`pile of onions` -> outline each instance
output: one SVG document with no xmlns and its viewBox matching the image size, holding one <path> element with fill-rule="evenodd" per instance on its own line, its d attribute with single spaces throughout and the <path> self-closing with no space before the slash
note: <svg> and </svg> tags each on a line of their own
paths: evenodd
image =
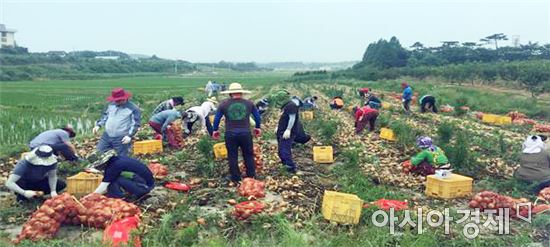
<svg viewBox="0 0 550 247">
<path fill-rule="evenodd" d="M 526 115 L 517 111 L 512 111 L 507 114 L 512 120 L 521 119 L 523 119 L 527 117 Z"/>
<path fill-rule="evenodd" d="M 24 225 L 22 231 L 14 242 L 16 244 L 25 239 L 28 239 L 34 241 L 52 238 L 58 231 L 62 223 L 66 221 L 67 217 L 76 215 L 81 206 L 77 203 L 75 198 L 66 193 L 65 193 L 53 198 L 46 200 L 42 206 L 35 211 Z"/>
<path fill-rule="evenodd" d="M 81 201 L 84 207 L 79 210 L 78 217 L 81 224 L 97 228 L 104 228 L 112 221 L 114 221 L 140 214 L 140 209 L 136 205 L 127 202 L 121 199 L 112 198 L 108 198 L 102 195 L 96 194 L 92 194 L 83 198 Z"/>
<path fill-rule="evenodd" d="M 254 156 L 254 161 L 257 174 L 258 173 L 262 172 L 264 164 L 264 162 L 262 154 L 261 146 L 257 144 L 254 144 L 253 148 Z M 246 175 L 246 167 L 244 161 L 242 161 L 239 163 L 239 167 L 243 177 L 244 176 Z"/>
<path fill-rule="evenodd" d="M 483 117 L 484 113 L 482 112 L 475 112 L 474 114 L 477 119 L 481 120 Z"/>
<path fill-rule="evenodd" d="M 539 192 L 538 196 L 546 201 L 549 201 L 550 203 L 550 187 L 547 187 L 543 189 Z"/>
<path fill-rule="evenodd" d="M 535 131 L 538 132 L 550 132 L 550 125 L 540 124 L 535 124 L 534 127 Z"/>
<path fill-rule="evenodd" d="M 526 216 L 528 213 L 528 207 L 519 207 L 520 212 L 516 213 L 516 207 L 517 203 L 530 203 L 528 199 L 525 198 L 515 199 L 511 197 L 502 195 L 491 191 L 484 191 L 475 195 L 470 202 L 469 205 L 472 208 L 478 208 L 482 211 L 486 209 L 492 209 L 497 210 L 500 208 L 504 209 L 509 207 L 509 217 L 516 217 L 518 213 L 523 216 Z"/>
<path fill-rule="evenodd" d="M 239 195 L 247 198 L 250 200 L 261 198 L 265 197 L 265 183 L 252 178 L 245 178 L 242 182 L 240 186 L 238 187 L 237 191 Z"/>
<path fill-rule="evenodd" d="M 57 232 L 62 224 L 70 224 L 77 225 L 81 224 L 98 228 L 105 228 L 110 222 L 133 216 L 139 216 L 140 210 L 137 206 L 119 199 L 108 198 L 102 195 L 96 194 L 91 194 L 78 201 L 68 193 L 64 193 L 54 198 L 46 200 L 40 208 L 32 214 L 30 218 L 23 227 L 22 231 L 14 242 L 16 244 L 25 239 L 29 239 L 33 241 L 47 239 L 51 239 Z"/>
<path fill-rule="evenodd" d="M 402 163 L 403 173 L 408 174 L 412 168 L 413 167 L 410 161 L 411 160 L 407 160 Z"/>
<path fill-rule="evenodd" d="M 241 220 L 245 220 L 249 218 L 252 214 L 257 214 L 261 212 L 262 212 L 265 207 L 265 206 L 262 202 L 256 201 L 245 201 L 247 202 L 242 202 L 236 205 L 234 209 L 233 214 L 237 219 Z"/>
<path fill-rule="evenodd" d="M 168 175 L 168 171 L 167 167 L 159 163 L 153 162 L 149 164 L 148 167 L 153 174 L 154 177 L 158 179 L 162 179 L 166 177 Z"/>
</svg>

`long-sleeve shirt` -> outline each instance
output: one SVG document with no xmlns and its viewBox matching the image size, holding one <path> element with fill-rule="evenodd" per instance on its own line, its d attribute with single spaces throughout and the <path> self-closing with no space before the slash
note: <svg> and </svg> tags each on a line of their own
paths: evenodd
<svg viewBox="0 0 550 247">
<path fill-rule="evenodd" d="M 103 113 L 101 119 L 96 122 L 96 125 L 101 127 L 104 126 L 106 134 L 110 137 L 131 136 L 135 135 L 139 127 L 140 127 L 141 115 L 140 109 L 134 104 L 132 102 L 128 102 L 119 106 L 113 103 L 109 104 L 106 109 Z"/>
<path fill-rule="evenodd" d="M 211 112 L 216 111 L 216 107 L 215 107 L 214 103 L 207 101 L 203 103 L 199 106 L 195 106 L 188 109 L 187 112 L 191 111 L 195 112 L 198 116 L 198 119 L 201 123 L 202 129 L 206 128 L 206 118 L 210 113 Z M 187 120 L 183 122 L 187 123 Z"/>
<path fill-rule="evenodd" d="M 404 89 L 402 98 L 406 100 L 411 100 L 412 98 L 413 92 L 411 87 L 409 86 L 408 86 Z"/>
<path fill-rule="evenodd" d="M 364 106 L 356 110 L 355 115 L 355 121 L 357 121 L 362 117 L 364 118 L 370 115 L 371 114 L 377 113 L 379 112 L 375 109 Z"/>
<path fill-rule="evenodd" d="M 41 145 L 54 145 L 62 143 L 69 143 L 70 141 L 70 137 L 68 132 L 64 130 L 60 129 L 54 129 L 52 130 L 48 130 L 41 133 L 32 140 L 31 141 L 29 145 L 30 148 L 33 149 Z"/>
<path fill-rule="evenodd" d="M 251 114 L 253 116 L 255 123 L 255 128 L 261 128 L 261 118 L 258 110 L 252 101 L 244 99 L 228 99 L 221 103 L 217 112 L 215 116 L 213 130 L 216 131 L 218 130 L 221 118 L 225 115 L 226 132 L 239 133 L 246 132 L 250 132 L 250 123 L 249 119 Z"/>
<path fill-rule="evenodd" d="M 444 165 L 449 163 L 448 159 L 445 154 L 443 150 L 440 148 L 435 146 L 432 148 L 428 148 L 419 153 L 411 159 L 411 163 L 414 167 L 415 166 L 419 164 L 423 161 L 425 160 L 431 165 Z"/>
<path fill-rule="evenodd" d="M 150 121 L 161 124 L 162 126 L 161 130 L 164 134 L 166 130 L 168 126 L 168 125 L 176 120 L 181 118 L 181 114 L 179 111 L 175 110 L 167 110 L 156 114 L 151 117 L 149 121 Z"/>
<path fill-rule="evenodd" d="M 166 110 L 170 110 L 174 108 L 174 104 L 172 99 L 170 99 L 165 101 L 164 101 L 159 104 L 154 110 L 152 114 L 156 114 Z"/>
</svg>

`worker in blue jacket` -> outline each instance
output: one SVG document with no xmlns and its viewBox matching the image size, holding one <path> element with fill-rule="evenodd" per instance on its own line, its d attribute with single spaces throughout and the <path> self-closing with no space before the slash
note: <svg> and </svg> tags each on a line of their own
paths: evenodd
<svg viewBox="0 0 550 247">
<path fill-rule="evenodd" d="M 407 82 L 403 82 L 401 85 L 401 86 L 403 90 L 402 100 L 404 109 L 406 114 L 409 114 L 410 112 L 410 104 L 412 100 L 413 92 L 411 87 Z"/>
</svg>

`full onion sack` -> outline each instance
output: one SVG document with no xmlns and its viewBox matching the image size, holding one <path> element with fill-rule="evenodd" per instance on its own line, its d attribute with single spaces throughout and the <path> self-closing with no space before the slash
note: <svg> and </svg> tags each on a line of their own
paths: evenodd
<svg viewBox="0 0 550 247">
<path fill-rule="evenodd" d="M 237 191 L 239 195 L 247 198 L 250 200 L 261 198 L 265 197 L 265 183 L 255 179 L 251 178 L 245 178 L 242 182 L 240 186 L 238 187 Z"/>
<path fill-rule="evenodd" d="M 53 238 L 59 229 L 62 223 L 65 222 L 68 217 L 76 215 L 81 206 L 77 203 L 76 199 L 67 193 L 64 193 L 56 197 L 46 200 L 31 216 L 28 221 L 24 224 L 21 232 L 13 243 L 17 244 L 23 240 L 28 239 L 34 241 Z"/>
<path fill-rule="evenodd" d="M 80 200 L 85 207 L 79 210 L 78 216 L 81 223 L 88 226 L 98 228 L 105 228 L 110 222 L 119 220 L 128 217 L 139 215 L 141 212 L 139 208 L 135 204 L 129 203 L 121 199 L 110 198 L 97 194 L 92 194 Z"/>
</svg>

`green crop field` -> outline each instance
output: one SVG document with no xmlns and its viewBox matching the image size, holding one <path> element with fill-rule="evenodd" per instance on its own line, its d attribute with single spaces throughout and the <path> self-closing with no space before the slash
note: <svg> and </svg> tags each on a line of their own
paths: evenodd
<svg viewBox="0 0 550 247">
<path fill-rule="evenodd" d="M 179 95 L 183 96 L 204 87 L 208 80 L 214 80 L 220 82 L 241 82 L 247 87 L 255 87 L 277 83 L 288 77 L 289 73 L 273 72 L 259 72 L 241 73 L 223 71 L 219 72 L 200 73 L 178 76 L 166 77 L 137 77 L 94 80 L 56 80 L 34 81 L 0 82 L 0 150 L 10 145 L 21 145 L 26 143 L 37 133 L 69 123 L 73 124 L 79 134 L 89 134 L 94 123 L 100 115 L 101 111 L 106 104 L 105 99 L 114 87 L 122 87 L 133 93 L 134 99 L 144 111 L 144 120 L 148 115 L 148 111 L 158 103 L 170 97 Z"/>
</svg>

